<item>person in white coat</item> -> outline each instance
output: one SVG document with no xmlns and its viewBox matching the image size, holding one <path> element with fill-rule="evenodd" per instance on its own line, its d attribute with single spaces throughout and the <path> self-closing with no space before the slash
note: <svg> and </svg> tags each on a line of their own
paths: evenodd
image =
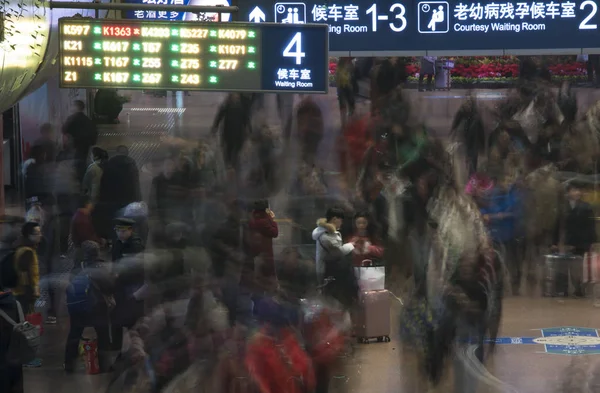
<svg viewBox="0 0 600 393">
<path fill-rule="evenodd" d="M 327 271 L 326 260 L 340 259 L 349 254 L 355 249 L 352 243 L 343 243 L 341 234 L 339 230 L 343 222 L 344 216 L 344 210 L 337 208 L 331 208 L 327 210 L 325 218 L 320 218 L 317 222 L 317 226 L 312 233 L 312 237 L 316 242 L 316 273 L 319 286 L 326 277 Z"/>
</svg>

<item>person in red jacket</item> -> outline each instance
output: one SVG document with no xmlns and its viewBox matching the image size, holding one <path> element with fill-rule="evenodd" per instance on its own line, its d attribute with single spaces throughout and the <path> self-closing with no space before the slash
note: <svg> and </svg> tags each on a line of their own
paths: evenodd
<svg viewBox="0 0 600 393">
<path fill-rule="evenodd" d="M 91 214 L 93 210 L 93 205 L 89 196 L 81 196 L 79 203 L 78 208 L 73 217 L 71 222 L 71 226 L 70 230 L 73 243 L 76 249 L 75 257 L 77 262 L 81 261 L 81 246 L 84 241 L 92 241 L 105 246 L 105 240 L 99 237 L 96 232 L 93 224 Z"/>
<path fill-rule="evenodd" d="M 354 243 L 353 260 L 353 265 L 356 267 L 361 267 L 364 260 L 372 260 L 375 262 L 383 257 L 384 251 L 383 247 L 379 245 L 374 236 L 368 232 L 369 222 L 368 213 L 359 213 L 355 214 L 355 221 L 354 221 L 356 233 L 350 238 L 349 243 Z"/>
<path fill-rule="evenodd" d="M 261 269 L 262 274 L 266 276 L 271 276 L 275 274 L 273 246 L 273 239 L 278 237 L 278 224 L 274 221 L 275 215 L 269 208 L 267 200 L 255 201 L 249 217 L 248 227 L 245 240 L 248 255 L 252 257 L 260 256 L 263 262 Z"/>
</svg>

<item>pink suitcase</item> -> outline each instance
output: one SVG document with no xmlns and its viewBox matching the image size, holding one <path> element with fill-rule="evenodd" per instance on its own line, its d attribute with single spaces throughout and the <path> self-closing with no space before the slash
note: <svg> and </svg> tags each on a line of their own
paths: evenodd
<svg viewBox="0 0 600 393">
<path fill-rule="evenodd" d="M 390 320 L 391 298 L 388 290 L 377 290 L 375 291 L 369 291 L 361 292 L 359 302 L 354 319 L 354 329 L 357 340 L 361 343 L 369 343 L 369 340 L 375 338 L 380 342 L 390 342 Z"/>
</svg>

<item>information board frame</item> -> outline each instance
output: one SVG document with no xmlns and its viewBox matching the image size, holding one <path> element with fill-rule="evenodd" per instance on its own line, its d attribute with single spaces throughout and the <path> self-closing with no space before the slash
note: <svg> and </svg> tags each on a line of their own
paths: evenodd
<svg viewBox="0 0 600 393">
<path fill-rule="evenodd" d="M 109 19 L 99 19 L 80 17 L 67 17 L 59 19 L 59 87 L 67 88 L 142 90 L 166 90 L 189 91 L 286 93 L 317 94 L 327 94 L 329 89 L 328 77 L 329 51 L 328 53 L 329 40 L 327 24 L 284 25 L 276 23 L 266 23 L 259 25 L 247 22 L 205 22 Z M 253 77 L 254 87 L 244 86 L 240 88 L 231 86 L 232 81 L 228 79 L 229 87 L 214 86 L 216 87 L 179 85 L 158 85 L 123 83 L 93 83 L 85 82 L 69 83 L 64 79 L 70 65 L 65 65 L 66 55 L 67 39 L 63 36 L 64 26 L 70 24 L 76 25 L 87 24 L 94 27 L 103 26 L 128 26 L 133 27 L 149 26 L 173 29 L 205 29 L 213 30 L 232 29 L 258 31 L 256 41 L 261 43 L 255 46 L 256 52 L 252 52 L 260 66 L 256 68 L 256 73 Z M 293 56 L 295 52 L 299 53 L 303 51 L 299 46 L 289 49 L 292 45 L 293 38 L 286 37 L 303 38 L 307 33 L 309 38 L 305 39 L 312 46 L 310 39 L 311 35 L 322 35 L 321 43 L 315 46 L 323 50 L 311 54 L 307 49 L 302 54 L 302 60 Z M 289 69 L 290 73 L 288 79 L 288 70 L 284 68 L 286 81 L 272 81 L 276 74 L 280 80 L 282 59 L 287 62 L 292 61 L 286 58 L 293 58 L 298 66 L 293 69 Z M 236 78 L 248 81 L 250 73 L 228 74 L 227 79 Z M 162 61 L 170 58 L 162 58 L 162 53 L 155 57 L 161 57 L 161 79 L 167 63 Z M 94 56 L 82 51 L 80 57 L 87 61 Z M 201 62 L 206 60 L 202 57 L 211 56 L 198 53 L 190 57 L 197 56 Z M 277 45 L 279 53 L 271 55 L 273 45 Z M 110 73 L 109 66 L 99 71 L 88 72 Z M 201 65 L 194 72 L 200 76 L 200 68 L 208 68 Z M 300 63 L 308 59 L 308 66 Z M 115 59 L 115 53 L 107 59 Z M 283 34 L 272 34 L 280 30 Z M 222 44 L 218 43 L 220 54 Z M 218 70 L 224 70 L 219 63 Z M 290 41 L 284 44 L 281 39 Z M 126 52 L 129 59 L 133 56 Z M 171 37 L 163 37 L 166 41 Z M 180 72 L 171 70 L 171 73 Z M 293 75 L 295 79 L 291 80 Z"/>
</svg>

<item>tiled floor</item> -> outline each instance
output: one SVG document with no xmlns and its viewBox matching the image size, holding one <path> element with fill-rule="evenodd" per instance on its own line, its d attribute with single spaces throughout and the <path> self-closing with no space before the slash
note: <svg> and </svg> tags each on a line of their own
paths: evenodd
<svg viewBox="0 0 600 393">
<path fill-rule="evenodd" d="M 600 372 L 600 355 L 584 355 L 572 356 L 546 353 L 544 345 L 532 344 L 501 344 L 496 347 L 496 353 L 486 361 L 486 366 L 492 376 L 480 376 L 471 380 L 477 381 L 477 393 L 515 392 L 524 393 L 558 393 L 587 392 L 581 389 L 591 377 L 590 371 Z M 419 378 L 414 355 L 407 351 L 403 351 L 397 336 L 397 317 L 400 307 L 398 302 L 392 306 L 392 342 L 357 345 L 353 356 L 349 356 L 344 367 L 338 371 L 333 380 L 336 387 L 335 392 L 360 393 L 422 393 L 429 392 Z M 589 328 L 600 328 L 599 310 L 594 308 L 587 300 L 568 300 L 563 303 L 544 298 L 508 298 L 505 302 L 505 311 L 500 336 L 513 338 L 530 337 L 540 337 L 542 332 L 538 329 L 566 326 Z M 61 321 L 60 325 L 48 327 L 44 342 L 44 367 L 26 370 L 26 391 L 40 393 L 84 391 L 100 392 L 107 383 L 107 376 L 87 376 L 82 372 L 69 376 L 63 374 L 60 367 L 66 330 L 66 321 Z M 453 392 L 453 366 L 451 361 L 446 370 L 446 377 L 439 387 L 431 392 Z"/>
<path fill-rule="evenodd" d="M 193 93 L 189 96 L 169 93 L 165 99 L 132 92 L 132 101 L 123 111 L 120 125 L 102 126 L 100 144 L 111 150 L 122 144 L 129 146 L 132 155 L 141 168 L 161 151 L 161 138 L 169 135 L 192 139 L 207 138 L 215 112 L 224 95 Z M 542 344 L 518 344 L 519 340 L 513 340 L 515 344 L 498 345 L 495 355 L 487 361 L 486 365 L 491 373 L 503 382 L 494 382 L 492 376 L 479 380 L 477 393 L 506 392 L 532 393 L 587 392 L 579 389 L 587 377 L 585 370 L 600 365 L 600 355 L 565 356 L 546 353 Z M 452 392 L 452 375 L 435 390 L 415 386 L 417 371 L 413 354 L 402 351 L 396 332 L 400 304 L 395 300 L 392 309 L 392 342 L 357 346 L 353 357 L 348 359 L 347 366 L 339 372 L 334 382 L 336 392 L 344 390 L 349 393 L 391 393 Z M 501 337 L 539 337 L 541 333 L 538 329 L 562 326 L 574 326 L 600 329 L 600 310 L 595 308 L 586 300 L 568 300 L 560 303 L 552 298 L 506 298 Z M 87 376 L 82 373 L 71 376 L 64 375 L 61 370 L 62 357 L 67 321 L 61 320 L 58 326 L 49 326 L 44 337 L 43 367 L 26 371 L 26 393 L 102 392 L 108 378 L 99 376 Z M 419 110 L 438 134 L 445 135 L 452 117 L 465 95 L 464 91 L 426 93 L 410 92 L 413 101 L 422 103 Z M 584 107 L 600 96 L 598 90 L 579 90 L 580 105 Z M 494 105 L 502 91 L 481 91 L 479 96 L 486 105 Z M 142 170 L 142 181 L 145 196 L 148 192 L 152 173 Z M 328 96 L 319 98 L 334 109 L 337 101 L 332 91 Z M 275 128 L 280 127 L 274 109 L 269 115 L 269 124 Z M 337 110 L 332 110 L 330 120 L 333 126 L 340 123 Z"/>
</svg>

